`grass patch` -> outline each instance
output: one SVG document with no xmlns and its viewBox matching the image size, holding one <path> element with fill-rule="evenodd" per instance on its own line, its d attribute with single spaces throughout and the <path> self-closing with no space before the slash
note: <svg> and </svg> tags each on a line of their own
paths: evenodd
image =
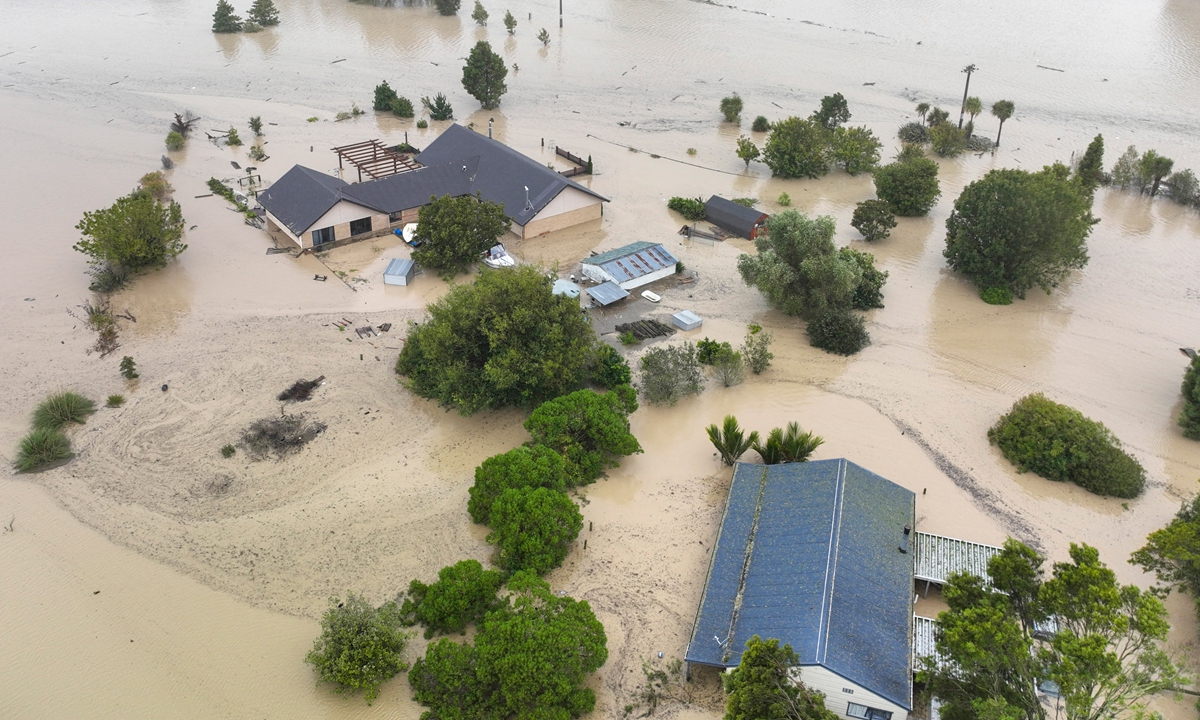
<svg viewBox="0 0 1200 720">
<path fill-rule="evenodd" d="M 50 396 L 36 407 L 33 417 L 33 424 L 35 429 L 58 430 L 69 423 L 83 424 L 86 416 L 96 412 L 96 403 L 74 392 L 66 391 Z"/>
<path fill-rule="evenodd" d="M 222 457 L 227 459 L 231 457 L 236 453 L 236 449 L 234 445 L 230 444 L 227 444 L 220 449 L 220 453 Z"/>
<path fill-rule="evenodd" d="M 115 394 L 107 396 L 106 406 L 110 408 L 117 408 L 124 404 L 125 400 L 124 396 L 120 394 Z"/>
<path fill-rule="evenodd" d="M 638 340 L 631 331 L 625 331 L 619 335 L 620 342 L 624 345 L 628 346 L 638 344 Z"/>
<path fill-rule="evenodd" d="M 310 422 L 302 415 L 284 415 L 280 417 L 263 419 L 253 423 L 243 435 L 242 441 L 252 459 L 260 460 L 272 455 L 281 458 L 299 451 L 305 445 L 326 429 L 324 423 Z"/>
<path fill-rule="evenodd" d="M 20 441 L 14 466 L 19 472 L 29 472 L 58 461 L 67 459 L 71 457 L 70 442 L 62 433 L 55 429 L 45 428 L 36 428 Z"/>
</svg>

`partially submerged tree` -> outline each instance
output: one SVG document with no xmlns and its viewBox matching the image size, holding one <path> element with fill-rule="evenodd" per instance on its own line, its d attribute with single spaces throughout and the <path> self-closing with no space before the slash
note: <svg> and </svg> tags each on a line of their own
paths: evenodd
<svg viewBox="0 0 1200 720">
<path fill-rule="evenodd" d="M 823 438 L 809 431 L 803 431 L 796 421 L 788 423 L 786 429 L 774 428 L 768 434 L 764 443 L 760 443 L 756 440 L 752 446 L 762 459 L 764 464 L 769 465 L 787 463 L 806 462 L 815 450 L 824 443 Z"/>
<path fill-rule="evenodd" d="M 1184 502 L 1175 517 L 1164 527 L 1151 533 L 1147 538 L 1146 545 L 1132 554 L 1130 561 L 1149 572 L 1154 572 L 1160 582 L 1166 583 L 1168 588 L 1189 593 L 1200 615 L 1200 494 Z"/>
<path fill-rule="evenodd" d="M 931 107 L 929 103 L 923 102 L 917 104 L 915 110 L 920 118 L 922 125 L 925 121 L 925 118 Z"/>
<path fill-rule="evenodd" d="M 968 276 L 981 288 L 1004 287 L 1021 299 L 1030 288 L 1040 287 L 1048 293 L 1073 270 L 1082 268 L 1088 261 L 1086 241 L 1097 221 L 1091 213 L 1091 197 L 1069 179 L 1067 168 L 1056 164 L 1036 173 L 1015 169 L 994 170 L 966 187 L 960 195 L 948 220 L 945 256 L 951 268 Z"/>
<path fill-rule="evenodd" d="M 492 503 L 507 489 L 544 487 L 552 490 L 561 491 L 578 483 L 578 479 L 569 470 L 563 457 L 556 451 L 543 445 L 520 446 L 485 460 L 476 468 L 474 484 L 469 490 L 468 511 L 473 522 L 486 525 L 490 523 Z"/>
<path fill-rule="evenodd" d="M 1130 145 L 1115 163 L 1110 174 L 1111 184 L 1118 188 L 1144 190 L 1139 170 L 1139 156 L 1135 146 Z"/>
<path fill-rule="evenodd" d="M 1015 108 L 1013 101 L 1004 100 L 995 102 L 991 109 L 992 114 L 999 120 L 999 127 L 997 135 L 996 146 L 1000 146 L 1000 139 L 1004 123 L 1013 116 Z"/>
<path fill-rule="evenodd" d="M 536 37 L 544 46 L 548 46 L 551 41 L 551 36 L 546 28 L 542 28 Z"/>
<path fill-rule="evenodd" d="M 740 114 L 743 108 L 743 101 L 737 93 L 723 98 L 720 103 L 720 110 L 727 122 L 738 122 L 740 119 Z"/>
<path fill-rule="evenodd" d="M 507 73 L 507 67 L 502 58 L 492 50 L 491 45 L 486 41 L 480 40 L 472 49 L 463 70 L 462 84 L 469 94 L 481 103 L 483 109 L 493 109 L 499 106 L 502 95 L 507 91 L 505 80 Z"/>
<path fill-rule="evenodd" d="M 432 100 L 428 97 L 422 97 L 421 101 L 423 106 L 429 114 L 431 119 L 440 121 L 453 119 L 453 110 L 451 105 L 443 93 L 438 93 Z"/>
<path fill-rule="evenodd" d="M 1080 161 L 1075 173 L 1075 180 L 1089 196 L 1093 195 L 1096 189 L 1100 184 L 1104 174 L 1103 162 L 1104 144 L 1102 135 L 1097 134 L 1087 148 Z"/>
<path fill-rule="evenodd" d="M 943 122 L 930 129 L 929 136 L 931 147 L 940 157 L 955 157 L 959 155 L 966 149 L 967 133 L 948 122 Z"/>
<path fill-rule="evenodd" d="M 395 90 L 394 90 L 385 79 L 381 84 L 377 85 L 374 92 L 373 109 L 377 111 L 386 111 L 391 109 L 391 104 L 398 96 Z"/>
<path fill-rule="evenodd" d="M 400 609 L 400 614 L 408 624 L 419 623 L 426 627 L 425 638 L 431 638 L 436 634 L 463 633 L 468 624 L 477 621 L 497 603 L 496 595 L 503 581 L 503 574 L 496 570 L 484 570 L 479 560 L 467 559 L 439 570 L 437 581 L 428 585 L 415 578 L 409 585 L 408 595 Z"/>
<path fill-rule="evenodd" d="M 726 415 L 720 427 L 715 424 L 709 425 L 706 430 L 708 437 L 716 449 L 722 462 L 727 466 L 731 466 L 748 450 L 758 442 L 758 431 L 753 431 L 746 435 L 734 415 Z"/>
<path fill-rule="evenodd" d="M 506 10 L 504 20 L 505 27 L 510 35 L 515 34 L 515 30 L 517 26 L 517 21 L 510 11 Z"/>
<path fill-rule="evenodd" d="M 482 200 L 478 195 L 454 197 L 447 195 L 432 199 L 419 210 L 418 232 L 426 241 L 412 252 L 412 259 L 425 268 L 436 271 L 445 280 L 464 272 L 474 263 L 510 229 L 511 223 L 502 205 Z"/>
<path fill-rule="evenodd" d="M 596 336 L 574 300 L 551 294 L 551 280 L 531 265 L 480 274 L 472 284 L 455 287 L 428 308 L 431 319 L 411 329 L 397 363 L 397 372 L 408 377 L 407 387 L 465 415 L 484 409 L 512 406 L 530 408 L 579 388 L 585 376 L 587 359 Z"/>
<path fill-rule="evenodd" d="M 83 218 L 76 227 L 84 237 L 73 246 L 76 250 L 91 257 L 94 264 L 115 266 L 130 272 L 164 266 L 188 247 L 181 240 L 185 225 L 180 206 L 177 202 L 161 203 L 148 193 L 136 193 L 119 199 L 109 208 L 85 213 Z"/>
<path fill-rule="evenodd" d="M 971 96 L 966 99 L 962 109 L 969 115 L 972 124 L 978 115 L 982 113 L 983 109 L 982 103 L 979 97 L 975 96 Z"/>
<path fill-rule="evenodd" d="M 682 344 L 654 348 L 646 352 L 640 360 L 641 381 L 638 388 L 643 397 L 652 404 L 662 404 L 673 405 L 684 396 L 698 393 L 703 389 L 704 380 L 696 354 L 696 347 L 690 341 Z"/>
<path fill-rule="evenodd" d="M 831 353 L 848 356 L 857 353 L 870 344 L 870 338 L 865 326 L 863 317 L 844 308 L 830 308 L 808 322 L 805 331 L 810 344 Z"/>
<path fill-rule="evenodd" d="M 547 401 L 536 408 L 525 423 L 525 427 L 531 434 L 533 443 L 547 446 L 562 455 L 567 464 L 567 469 L 576 479 L 577 483 L 592 483 L 607 469 L 619 466 L 620 457 L 642 452 L 642 448 L 630 431 L 628 416 L 637 408 L 636 395 L 631 387 L 623 386 L 603 395 L 588 389 L 581 390 Z"/>
<path fill-rule="evenodd" d="M 750 162 L 756 159 L 760 156 L 760 150 L 749 137 L 744 136 L 740 136 L 737 141 L 737 147 L 736 152 L 737 156 L 745 162 L 747 169 Z"/>
<path fill-rule="evenodd" d="M 378 608 L 373 607 L 362 596 L 351 593 L 343 603 L 332 597 L 329 606 L 321 620 L 322 632 L 304 660 L 318 670 L 320 680 L 334 684 L 335 692 L 343 693 L 363 689 L 368 705 L 378 696 L 380 685 L 409 666 L 401 659 L 408 639 L 402 628 L 399 610 L 395 603 L 390 601 Z"/>
<path fill-rule="evenodd" d="M 878 165 L 882 144 L 870 130 L 865 127 L 837 127 L 832 138 L 831 158 L 852 176 L 871 171 Z"/>
<path fill-rule="evenodd" d="M 851 226 L 858 230 L 868 242 L 887 238 L 890 234 L 891 229 L 897 225 L 891 206 L 886 200 L 866 200 L 857 204 L 852 217 Z"/>
<path fill-rule="evenodd" d="M 1150 196 L 1155 197 L 1164 178 L 1170 175 L 1173 165 L 1173 160 L 1159 154 L 1154 150 L 1148 150 L 1142 156 L 1139 161 L 1138 169 L 1144 185 L 1150 185 Z"/>
<path fill-rule="evenodd" d="M 280 24 L 279 14 L 277 9 L 272 0 L 255 0 L 247 15 L 248 19 L 263 27 L 268 27 Z"/>
<path fill-rule="evenodd" d="M 938 178 L 938 166 L 936 162 L 923 156 L 917 157 L 910 157 L 879 168 L 873 173 L 877 196 L 888 203 L 897 215 L 906 216 L 922 216 L 928 213 L 941 193 Z"/>
<path fill-rule="evenodd" d="M 243 23 L 240 17 L 236 14 L 232 5 L 226 0 L 218 0 L 217 6 L 213 16 L 212 32 L 217 33 L 235 33 L 240 32 L 243 28 Z"/>
<path fill-rule="evenodd" d="M 489 14 L 482 4 L 480 0 L 475 0 L 474 7 L 471 16 L 478 26 L 486 26 Z"/>
<path fill-rule="evenodd" d="M 461 0 L 432 0 L 432 1 L 438 12 L 440 14 L 444 16 L 451 16 L 456 15 L 461 5 Z"/>
<path fill-rule="evenodd" d="M 760 374 L 766 370 L 774 356 L 770 351 L 773 338 L 771 333 L 763 330 L 761 326 L 752 323 L 749 327 L 741 349 L 741 353 L 745 360 L 747 367 L 755 374 Z"/>
<path fill-rule="evenodd" d="M 778 639 L 764 640 L 755 634 L 747 641 L 738 666 L 723 676 L 723 684 L 728 695 L 724 720 L 837 720 L 838 716 L 826 708 L 823 694 L 809 688 L 794 676 L 795 668 L 800 665 L 800 658 L 787 643 L 781 647 Z"/>
<path fill-rule="evenodd" d="M 844 96 L 839 92 L 821 99 L 819 109 L 812 114 L 811 119 L 823 126 L 828 130 L 832 131 L 838 128 L 851 118 L 851 114 Z"/>
<path fill-rule="evenodd" d="M 867 310 L 883 307 L 882 287 L 886 282 L 889 273 L 875 268 L 875 256 L 871 253 L 860 251 L 850 247 L 841 247 L 838 252 L 842 260 L 853 262 L 860 270 L 860 279 L 854 289 L 851 299 L 851 308 L 858 310 Z"/>
<path fill-rule="evenodd" d="M 498 563 L 508 574 L 528 569 L 542 576 L 561 564 L 582 527 L 583 521 L 578 508 L 566 493 L 542 487 L 506 489 L 492 504 L 489 525 L 492 531 L 486 541 L 500 549 Z"/>
<path fill-rule="evenodd" d="M 775 123 L 763 149 L 763 160 L 776 176 L 786 178 L 816 178 L 829 172 L 828 150 L 830 131 L 816 121 L 794 117 L 790 117 Z"/>
<path fill-rule="evenodd" d="M 1185 373 L 1181 389 L 1183 397 L 1183 406 L 1178 421 L 1185 437 L 1195 440 L 1200 440 L 1200 357 L 1195 357 L 1191 362 Z"/>
</svg>

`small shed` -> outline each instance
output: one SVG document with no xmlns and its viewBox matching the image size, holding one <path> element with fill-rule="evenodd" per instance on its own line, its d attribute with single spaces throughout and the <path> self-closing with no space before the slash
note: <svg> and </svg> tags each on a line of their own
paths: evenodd
<svg viewBox="0 0 1200 720">
<path fill-rule="evenodd" d="M 689 310 L 683 310 L 673 315 L 672 319 L 675 326 L 683 330 L 694 330 L 701 326 L 703 321 L 701 317 Z"/>
<path fill-rule="evenodd" d="M 388 285 L 397 285 L 406 286 L 411 284 L 415 269 L 415 265 L 413 260 L 405 258 L 394 258 L 389 263 L 384 272 L 384 283 Z"/>
<path fill-rule="evenodd" d="M 583 259 L 581 271 L 584 276 L 598 283 L 613 282 L 627 291 L 674 274 L 678 260 L 660 243 L 637 242 Z"/>
<path fill-rule="evenodd" d="M 598 304 L 602 306 L 606 306 L 628 297 L 629 293 L 620 286 L 613 282 L 609 281 L 587 289 L 589 296 Z"/>
<path fill-rule="evenodd" d="M 745 206 L 727 199 L 714 195 L 705 203 L 706 220 L 716 226 L 726 231 L 749 240 L 754 240 L 764 226 L 769 216 L 759 210 Z"/>
</svg>

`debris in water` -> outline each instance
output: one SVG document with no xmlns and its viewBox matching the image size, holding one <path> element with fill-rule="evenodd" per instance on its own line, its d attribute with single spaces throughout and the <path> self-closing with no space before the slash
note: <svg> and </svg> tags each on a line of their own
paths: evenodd
<svg viewBox="0 0 1200 720">
<path fill-rule="evenodd" d="M 306 401 L 310 399 L 313 390 L 321 384 L 326 377 L 323 375 L 311 381 L 302 379 L 298 380 L 291 386 L 277 396 L 277 400 L 286 402 L 289 401 L 295 402 Z"/>
</svg>

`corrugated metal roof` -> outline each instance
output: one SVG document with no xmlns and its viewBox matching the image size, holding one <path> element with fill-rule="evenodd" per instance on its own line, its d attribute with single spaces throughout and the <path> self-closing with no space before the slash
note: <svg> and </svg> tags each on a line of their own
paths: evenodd
<svg viewBox="0 0 1200 720">
<path fill-rule="evenodd" d="M 411 270 L 414 264 L 413 260 L 406 258 L 392 258 L 384 272 L 384 276 L 406 276 Z"/>
<path fill-rule="evenodd" d="M 970 573 L 983 578 L 989 585 L 988 561 L 1003 550 L 998 547 L 928 533 L 916 532 L 915 566 L 914 577 L 919 580 L 925 580 L 944 585 L 952 573 Z"/>
<path fill-rule="evenodd" d="M 584 259 L 581 263 L 600 267 L 620 284 L 652 273 L 669 266 L 673 267 L 678 261 L 661 243 L 643 242 L 634 243 Z"/>
<path fill-rule="evenodd" d="M 937 666 L 941 666 L 943 661 L 936 649 L 935 636 L 937 625 L 937 620 L 931 618 L 914 615 L 912 665 L 914 671 L 921 670 L 923 658 L 931 657 Z"/>
<path fill-rule="evenodd" d="M 591 298 L 602 306 L 607 305 L 628 297 L 629 293 L 618 285 L 610 281 L 608 281 L 594 287 L 587 288 L 587 292 Z"/>
<path fill-rule="evenodd" d="M 301 166 L 295 165 L 271 186 L 257 196 L 258 202 L 296 236 L 303 234 L 323 215 L 341 199 L 341 191 L 349 185 L 339 178 Z"/>
<path fill-rule="evenodd" d="M 686 658 L 690 662 L 727 667 L 737 666 L 746 641 L 754 634 L 791 644 L 805 665 L 818 664 L 906 708 L 911 708 L 911 606 L 913 554 L 900 552 L 905 527 L 915 523 L 915 494 L 844 459 L 766 466 L 738 463 Z"/>
<path fill-rule="evenodd" d="M 749 208 L 719 196 L 714 195 L 705 203 L 705 220 L 725 230 L 736 234 L 750 240 L 752 230 L 756 224 L 768 216 L 760 210 Z"/>
</svg>

